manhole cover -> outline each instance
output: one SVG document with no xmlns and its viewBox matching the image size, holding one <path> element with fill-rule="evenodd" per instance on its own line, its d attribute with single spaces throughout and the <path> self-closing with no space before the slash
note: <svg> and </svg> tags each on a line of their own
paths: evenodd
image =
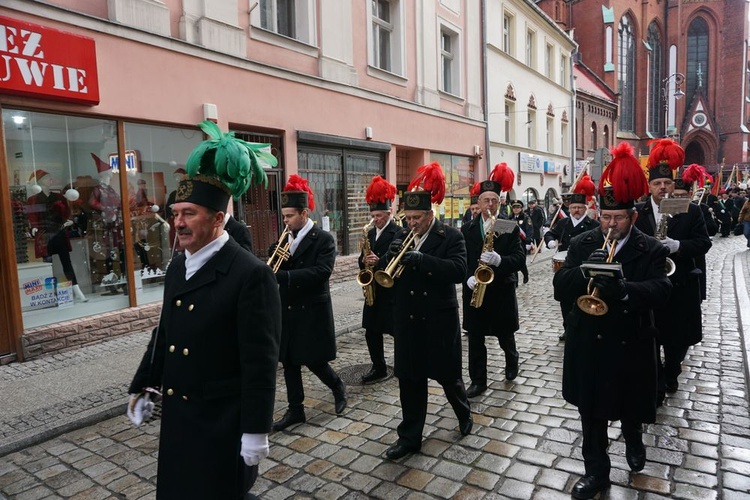
<svg viewBox="0 0 750 500">
<path fill-rule="evenodd" d="M 364 385 L 361 381 L 362 376 L 368 373 L 372 365 L 370 364 L 361 364 L 347 367 L 339 370 L 338 373 L 342 380 L 348 385 Z M 387 365 L 387 374 L 385 378 L 377 380 L 371 384 L 379 383 L 389 379 L 393 376 L 393 368 Z"/>
</svg>

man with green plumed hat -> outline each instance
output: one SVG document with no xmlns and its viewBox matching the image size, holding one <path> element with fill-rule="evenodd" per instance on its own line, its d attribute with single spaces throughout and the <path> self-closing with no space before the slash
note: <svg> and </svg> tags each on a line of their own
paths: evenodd
<svg viewBox="0 0 750 500">
<path fill-rule="evenodd" d="M 131 397 L 127 413 L 136 426 L 151 416 L 155 394 L 163 398 L 157 478 L 157 498 L 208 498 L 239 499 L 245 496 L 257 476 L 257 464 L 269 452 L 267 436 L 271 429 L 281 326 L 281 308 L 276 279 L 271 269 L 228 237 L 223 223 L 230 196 L 240 197 L 252 184 L 267 182 L 260 160 L 276 165 L 276 159 L 261 150 L 265 145 L 248 143 L 220 130 L 216 124 L 207 121 L 198 125 L 209 137 L 194 149 L 186 162 L 187 178 L 180 182 L 172 209 L 176 233 L 184 253 L 175 257 L 167 269 L 163 306 L 159 323 L 129 389 Z"/>
</svg>

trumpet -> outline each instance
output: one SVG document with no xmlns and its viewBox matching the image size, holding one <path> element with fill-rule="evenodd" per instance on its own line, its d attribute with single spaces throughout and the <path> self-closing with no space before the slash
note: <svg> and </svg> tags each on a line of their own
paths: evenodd
<svg viewBox="0 0 750 500">
<path fill-rule="evenodd" d="M 479 308 L 482 306 L 486 288 L 494 279 L 494 272 L 492 268 L 480 260 L 474 274 L 477 283 L 472 293 L 470 304 L 471 307 Z M 486 234 L 482 250 L 484 252 L 492 252 L 494 248 L 494 232 L 495 216 L 490 216 L 491 228 Z M 480 219 L 479 223 L 484 223 Z"/>
<path fill-rule="evenodd" d="M 288 260 L 291 255 L 289 251 L 290 245 L 288 236 L 290 233 L 290 227 L 286 225 L 284 230 L 280 236 L 275 249 L 267 261 L 267 265 L 271 267 L 274 273 L 278 271 L 281 265 L 284 261 Z"/>
<path fill-rule="evenodd" d="M 587 294 L 582 296 L 578 297 L 577 302 L 578 307 L 584 312 L 591 315 L 598 316 L 605 315 L 608 311 L 608 306 L 605 301 L 598 297 L 598 289 L 594 287 L 593 292 L 591 289 L 593 285 L 593 277 L 589 281 L 587 288 Z M 606 262 L 608 263 L 612 262 L 617 244 L 617 240 L 612 240 L 611 245 Z M 605 249 L 609 240 L 612 229 L 611 227 L 607 233 L 604 243 L 601 249 Z"/>
<path fill-rule="evenodd" d="M 375 288 L 373 284 L 374 274 L 371 266 L 365 265 L 364 269 L 360 270 L 356 278 L 357 283 L 362 287 L 366 305 L 371 307 L 374 303 L 375 297 Z M 373 219 L 363 227 L 363 232 L 361 244 L 361 249 L 363 261 L 371 252 L 371 247 L 368 237 L 368 233 L 374 222 L 374 219 Z"/>
<path fill-rule="evenodd" d="M 405 267 L 400 262 L 404 255 L 412 246 L 417 235 L 416 230 L 412 230 L 402 244 L 399 254 L 391 260 L 385 270 L 379 270 L 375 272 L 374 278 L 379 285 L 385 288 L 392 288 L 396 280 L 402 273 Z"/>
</svg>

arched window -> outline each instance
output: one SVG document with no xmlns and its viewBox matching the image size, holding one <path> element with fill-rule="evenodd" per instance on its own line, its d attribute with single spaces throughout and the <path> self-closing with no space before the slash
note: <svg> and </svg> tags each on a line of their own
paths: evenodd
<svg viewBox="0 0 750 500">
<path fill-rule="evenodd" d="M 598 149 L 598 130 L 596 122 L 592 122 L 590 128 L 590 145 L 589 149 L 594 150 Z"/>
<path fill-rule="evenodd" d="M 620 107 L 619 130 L 631 132 L 634 131 L 635 80 L 635 41 L 632 23 L 628 16 L 623 16 L 618 27 L 618 90 L 620 94 Z"/>
<path fill-rule="evenodd" d="M 708 81 L 709 32 L 707 23 L 704 18 L 698 17 L 692 21 L 688 29 L 687 48 L 687 62 L 686 73 L 687 87 L 686 94 L 687 102 L 690 102 L 698 88 L 702 87 L 704 93 L 708 91 L 707 85 Z"/>
<path fill-rule="evenodd" d="M 663 72 L 663 49 L 661 39 L 661 34 L 656 23 L 652 22 L 648 29 L 648 43 L 651 49 L 649 61 L 649 74 L 648 91 L 649 99 L 648 122 L 648 131 L 657 136 L 661 136 L 663 131 L 662 124 L 664 115 L 663 110 L 663 105 L 661 93 L 662 81 L 664 77 Z"/>
<path fill-rule="evenodd" d="M 603 143 L 602 147 L 609 148 L 610 148 L 610 135 L 608 125 L 604 125 L 603 130 Z"/>
</svg>

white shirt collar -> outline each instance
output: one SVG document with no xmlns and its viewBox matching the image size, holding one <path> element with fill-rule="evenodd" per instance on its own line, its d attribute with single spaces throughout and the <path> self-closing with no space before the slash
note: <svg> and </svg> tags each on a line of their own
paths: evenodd
<svg viewBox="0 0 750 500">
<path fill-rule="evenodd" d="M 289 238 L 291 242 L 290 249 L 290 254 L 293 255 L 298 247 L 303 238 L 307 235 L 312 228 L 313 228 L 314 224 L 312 220 L 308 219 L 306 223 L 299 231 L 296 237 L 293 237 L 290 231 Z"/>
<path fill-rule="evenodd" d="M 387 221 L 383 226 L 382 228 L 377 228 L 377 225 L 376 227 L 375 240 L 377 241 L 380 236 L 384 230 L 389 224 L 392 218 L 390 215 Z"/>
<path fill-rule="evenodd" d="M 186 255 L 185 266 L 186 270 L 185 275 L 185 279 L 188 280 L 201 268 L 217 253 L 220 251 L 230 238 L 226 231 L 222 231 L 221 235 L 194 253 L 191 253 L 187 250 L 185 250 L 185 257 Z"/>
<path fill-rule="evenodd" d="M 423 244 L 426 240 L 435 224 L 436 219 L 434 216 L 430 224 L 425 233 L 418 237 L 418 241 L 416 245 L 415 246 L 414 250 L 419 250 Z"/>
<path fill-rule="evenodd" d="M 575 217 L 571 215 L 570 218 L 571 222 L 573 225 L 573 227 L 576 227 L 585 219 L 586 215 L 584 214 L 580 219 L 576 219 Z"/>
</svg>

